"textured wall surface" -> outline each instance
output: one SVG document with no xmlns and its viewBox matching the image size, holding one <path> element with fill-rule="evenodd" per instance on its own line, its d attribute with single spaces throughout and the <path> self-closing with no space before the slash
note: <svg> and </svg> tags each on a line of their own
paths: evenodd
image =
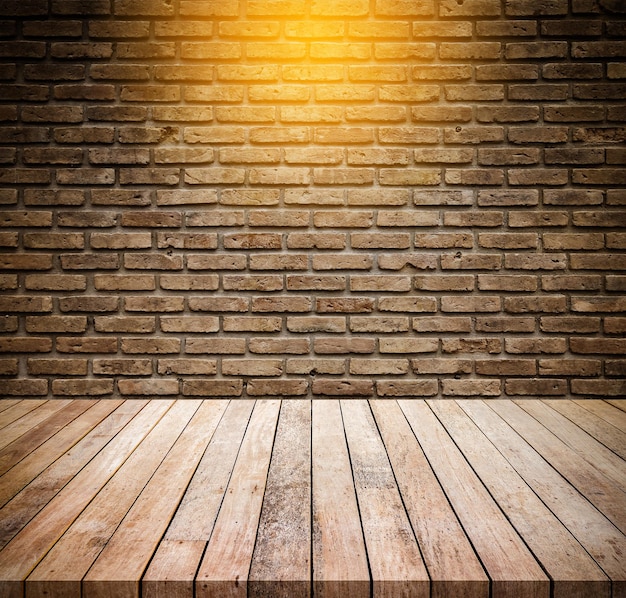
<svg viewBox="0 0 626 598">
<path fill-rule="evenodd" d="M 0 13 L 0 389 L 2 396 L 74 397 L 79 396 L 464 396 L 617 396 L 626 394 L 626 231 L 626 5 L 618 0 L 1 0 Z"/>
</svg>

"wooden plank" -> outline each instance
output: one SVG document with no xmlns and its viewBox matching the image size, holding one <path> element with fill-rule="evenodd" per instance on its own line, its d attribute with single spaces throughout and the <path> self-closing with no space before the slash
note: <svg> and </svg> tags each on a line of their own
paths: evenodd
<svg viewBox="0 0 626 598">
<path fill-rule="evenodd" d="M 127 401 L 100 423 L 81 440 L 46 468 L 7 503 L 0 512 L 0 548 L 4 547 L 14 535 L 45 506 L 107 443 L 112 437 L 130 421 L 144 405 L 145 401 Z M 22 468 L 12 470 L 11 474 L 21 472 Z M 33 471 L 38 471 L 36 462 L 33 467 Z M 5 485 L 1 484 L 0 491 L 4 489 Z M 111 401 L 115 407 L 117 401 Z M 18 475 L 16 486 L 20 480 Z"/>
<path fill-rule="evenodd" d="M 498 504 L 540 563 L 553 582 L 552 598 L 610 598 L 611 588 L 609 579 L 572 535 L 538 497 L 462 409 L 454 401 L 428 401 L 428 403 Z"/>
<path fill-rule="evenodd" d="M 81 581 L 115 531 L 118 526 L 200 405 L 199 400 L 176 403 L 163 417 L 56 543 L 25 581 L 29 598 L 53 597 L 58 596 L 80 598 Z"/>
<path fill-rule="evenodd" d="M 0 413 L 4 412 L 8 408 L 12 407 L 23 400 L 24 399 L 10 399 L 0 398 Z"/>
<path fill-rule="evenodd" d="M 506 422 L 491 409 L 492 401 L 485 402 L 473 400 L 457 401 L 464 411 L 468 414 L 547 506 L 559 519 L 612 580 L 613 598 L 616 598 L 616 586 L 626 590 L 626 562 L 623 557 L 626 552 L 626 537 L 587 500 L 573 487 L 533 448 Z"/>
<path fill-rule="evenodd" d="M 34 450 L 26 457 L 22 459 L 18 468 L 14 468 L 0 477 L 0 507 L 1 507 L 53 462 L 80 440 L 87 433 L 121 404 L 122 400 L 92 401 L 88 401 L 90 406 L 82 415 L 71 421 L 49 439 Z"/>
<path fill-rule="evenodd" d="M 409 595 L 415 598 L 428 598 L 430 594 L 429 578 L 416 540 L 403 505 L 383 443 L 379 435 L 368 404 L 366 400 L 342 400 L 341 406 L 353 473 L 355 486 L 372 580 L 374 598 L 398 598 Z"/>
<path fill-rule="evenodd" d="M 253 598 L 308 598 L 311 594 L 311 401 L 283 401 L 276 434 L 254 552 L 248 581 L 248 597 Z"/>
<path fill-rule="evenodd" d="M 567 418 L 577 426 L 585 431 L 617 455 L 623 460 L 626 459 L 626 433 L 593 412 L 586 409 L 575 402 L 570 400 L 556 399 L 544 400 L 544 403 Z"/>
<path fill-rule="evenodd" d="M 626 412 L 626 400 L 624 399 L 605 399 L 605 401 L 615 407 L 624 412 Z"/>
<path fill-rule="evenodd" d="M 60 406 L 42 421 L 29 429 L 15 440 L 0 450 L 0 475 L 5 473 L 58 432 L 93 405 L 93 400 L 86 400 L 62 401 Z M 37 412 L 44 408 L 42 406 Z"/>
<path fill-rule="evenodd" d="M 216 431 L 212 438 L 176 514 L 165 535 L 167 540 L 200 540 L 208 543 L 229 481 L 255 404 L 255 400 L 237 400 L 229 403 Z"/>
<path fill-rule="evenodd" d="M 246 587 L 255 541 L 280 405 L 280 400 L 259 400 L 256 404 L 212 534 L 197 575 L 196 594 L 197 598 L 212 598 L 245 597 L 247 593 Z"/>
<path fill-rule="evenodd" d="M 225 412 L 193 477 L 177 511 L 142 580 L 143 598 L 193 598 L 195 575 L 212 532 L 254 405 L 254 400 L 238 400 L 229 402 Z"/>
<path fill-rule="evenodd" d="M 622 410 L 606 401 L 598 399 L 576 399 L 572 401 L 579 406 L 601 418 L 610 424 L 616 427 L 622 432 L 626 432 L 626 414 Z"/>
<path fill-rule="evenodd" d="M 137 598 L 140 594 L 140 579 L 174 514 L 212 435 L 216 428 L 227 404 L 226 401 L 208 400 L 203 402 L 133 505 L 83 580 L 82 593 L 83 598 L 104 598 L 110 596 L 113 590 L 117 596 L 131 596 Z M 179 401 L 182 406 L 189 401 Z M 186 415 L 180 418 L 188 422 Z"/>
<path fill-rule="evenodd" d="M 142 581 L 142 597 L 147 598 L 159 597 L 168 598 L 193 598 L 196 573 L 206 547 L 207 542 L 198 540 L 174 540 L 164 539 L 160 543 L 147 572 Z"/>
<path fill-rule="evenodd" d="M 490 406 L 504 419 L 540 454 L 609 519 L 623 532 L 626 530 L 626 504 L 624 493 L 618 488 L 605 476 L 538 422 L 531 416 L 511 401 L 498 399 L 490 402 Z"/>
<path fill-rule="evenodd" d="M 0 578 L 10 594 L 18 590 L 21 596 L 24 580 L 37 564 L 132 452 L 165 412 L 170 408 L 172 401 L 158 400 L 151 402 L 121 431 L 106 446 L 106 450 L 102 451 L 83 468 L 0 552 Z"/>
<path fill-rule="evenodd" d="M 442 425 L 423 400 L 403 400 L 399 403 L 456 513 L 491 579 L 492 598 L 508 597 L 525 598 L 549 598 L 551 584 L 530 552 L 475 474 Z"/>
<path fill-rule="evenodd" d="M 0 413 L 0 435 L 3 435 L 3 429 L 8 425 L 49 401 L 42 399 L 26 399 L 18 402 L 9 408 Z"/>
<path fill-rule="evenodd" d="M 0 464 L 2 464 L 3 454 L 8 446 L 23 435 L 35 428 L 55 413 L 73 402 L 70 400 L 55 400 L 45 402 L 36 408 L 23 415 L 3 428 L 0 432 L 0 450 Z M 2 472 L 7 471 L 4 468 Z"/>
<path fill-rule="evenodd" d="M 516 404 L 533 417 L 587 462 L 590 466 L 604 475 L 623 491 L 626 490 L 626 462 L 610 450 L 564 416 L 540 401 L 515 401 Z"/>
<path fill-rule="evenodd" d="M 431 580 L 432 598 L 489 598 L 489 580 L 428 462 L 396 401 L 371 401 L 370 404 L 383 440 L 412 526 L 422 553 Z"/>
<path fill-rule="evenodd" d="M 312 496 L 313 518 L 313 593 L 317 598 L 370 598 L 369 572 L 365 547 L 339 402 L 335 400 L 313 401 L 312 410 Z"/>
</svg>

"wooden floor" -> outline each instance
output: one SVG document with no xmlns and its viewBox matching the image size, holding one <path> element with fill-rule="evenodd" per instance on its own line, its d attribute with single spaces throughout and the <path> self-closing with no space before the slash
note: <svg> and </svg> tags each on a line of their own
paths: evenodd
<svg viewBox="0 0 626 598">
<path fill-rule="evenodd" d="M 626 401 L 578 400 L 410 400 L 394 401 L 162 400 L 1 400 L 0 408 L 0 598 L 127 598 L 321 597 L 344 598 L 541 598 L 626 597 Z"/>
</svg>

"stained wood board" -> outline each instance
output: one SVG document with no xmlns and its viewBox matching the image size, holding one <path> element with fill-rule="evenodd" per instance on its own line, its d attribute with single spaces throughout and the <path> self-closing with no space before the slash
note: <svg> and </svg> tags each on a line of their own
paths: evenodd
<svg viewBox="0 0 626 598">
<path fill-rule="evenodd" d="M 83 511 L 29 576 L 26 582 L 28 598 L 41 598 L 45 596 L 80 597 L 81 581 L 100 553 L 110 540 L 120 523 L 198 408 L 199 401 L 178 402 L 168 411 Z"/>
<path fill-rule="evenodd" d="M 108 443 L 106 451 L 102 451 L 79 472 L 0 552 L 0 579 L 5 580 L 4 585 L 22 588 L 23 581 L 96 494 L 121 465 L 172 404 L 172 400 L 151 401 L 133 420 Z"/>
<path fill-rule="evenodd" d="M 430 576 L 433 598 L 444 596 L 448 598 L 489 598 L 489 580 L 425 456 L 397 402 L 370 401 L 370 405 L 386 448 L 403 500 Z"/>
<path fill-rule="evenodd" d="M 458 517 L 483 564 L 491 580 L 492 598 L 515 596 L 519 598 L 548 598 L 550 594 L 550 583 L 540 566 L 465 459 L 435 415 L 423 400 L 403 400 L 399 403 Z"/>
<path fill-rule="evenodd" d="M 626 463 L 617 455 L 567 418 L 540 401 L 515 401 L 516 404 L 533 417 L 568 446 L 572 450 L 585 460 L 590 466 L 603 474 L 623 491 L 626 491 Z"/>
<path fill-rule="evenodd" d="M 249 598 L 308 598 L 311 594 L 310 574 L 312 565 L 311 560 L 311 401 L 283 401 L 277 429 L 249 577 L 248 594 Z"/>
<path fill-rule="evenodd" d="M 313 519 L 313 589 L 315 597 L 326 598 L 370 598 L 370 586 L 367 556 L 356 496 L 340 406 L 338 400 L 313 401 L 312 412 L 312 497 Z"/>
<path fill-rule="evenodd" d="M 610 424 L 618 428 L 623 432 L 626 432 L 626 414 L 616 405 L 608 401 L 602 401 L 599 399 L 575 399 L 574 403 L 585 410 L 595 414 Z M 626 404 L 626 400 L 622 402 Z"/>
<path fill-rule="evenodd" d="M 0 400 L 0 413 L 4 412 L 8 408 L 12 407 L 23 400 L 24 399 L 7 399 L 3 398 L 1 399 Z"/>
<path fill-rule="evenodd" d="M 342 400 L 341 405 L 364 536 L 375 598 L 398 598 L 409 595 L 415 598 L 430 598 L 429 577 L 407 515 L 383 444 L 379 435 L 367 400 Z"/>
<path fill-rule="evenodd" d="M 66 426 L 77 417 L 83 413 L 93 405 L 93 400 L 77 400 L 69 402 L 55 410 L 47 417 L 0 450 L 0 475 L 5 473 Z"/>
<path fill-rule="evenodd" d="M 593 412 L 586 409 L 574 402 L 569 400 L 544 400 L 545 404 L 565 417 L 578 427 L 585 431 L 596 440 L 612 451 L 624 461 L 626 458 L 626 433 L 614 425 L 603 419 Z"/>
<path fill-rule="evenodd" d="M 211 537 L 197 575 L 196 594 L 198 598 L 226 598 L 245 597 L 247 593 L 247 582 L 256 536 L 280 406 L 279 400 L 258 400 L 255 406 Z"/>
<path fill-rule="evenodd" d="M 254 405 L 252 400 L 222 401 L 226 408 L 217 429 L 211 438 L 200 463 L 170 524 L 143 578 L 142 585 L 143 598 L 193 598 L 195 577 L 214 526 Z"/>
<path fill-rule="evenodd" d="M 614 483 L 516 404 L 509 400 L 497 399 L 490 402 L 491 407 L 517 430 L 519 434 L 575 487 L 623 532 L 626 531 L 626 504 L 624 492 L 616 487 Z"/>
<path fill-rule="evenodd" d="M 190 480 L 223 413 L 226 404 L 221 401 L 209 400 L 205 401 L 190 401 L 199 407 L 190 421 L 183 415 L 183 421 L 188 421 L 178 439 L 166 456 L 84 578 L 82 586 L 82 597 L 87 598 L 103 598 L 109 595 L 109 580 L 116 579 L 123 588 L 139 587 L 141 578 L 188 486 Z M 138 590 L 131 595 L 139 596 Z M 131 552 L 134 558 L 127 559 Z"/>
<path fill-rule="evenodd" d="M 553 582 L 552 598 L 610 598 L 610 581 L 597 564 L 551 511 L 543 503 L 498 450 L 459 406 L 454 401 L 427 401 L 430 407 L 442 423 L 488 490 L 544 569 Z"/>
<path fill-rule="evenodd" d="M 0 477 L 0 508 L 47 467 L 82 439 L 91 430 L 121 404 L 122 400 L 107 400 L 103 401 L 90 402 L 91 407 L 81 415 L 70 422 L 45 442 L 31 452 L 20 462 L 19 467 L 12 469 Z"/>
<path fill-rule="evenodd" d="M 144 405 L 144 400 L 124 403 L 66 452 L 47 467 L 11 499 L 0 511 L 0 548 L 4 547 L 38 512 L 58 494 L 108 442 L 111 438 L 131 420 Z M 21 481 L 18 475 L 17 482 Z M 0 489 L 5 489 L 3 484 Z"/>
<path fill-rule="evenodd" d="M 6 454 L 11 452 L 7 448 L 18 439 L 25 434 L 35 429 L 47 419 L 60 410 L 72 404 L 72 400 L 56 400 L 45 402 L 4 427 L 0 432 L 0 469 Z M 6 468 L 1 468 L 1 472 L 6 471 Z"/>
<path fill-rule="evenodd" d="M 4 432 L 4 428 L 10 424 L 44 404 L 48 402 L 46 399 L 27 399 L 15 403 L 15 404 L 0 413 L 0 437 Z"/>
<path fill-rule="evenodd" d="M 611 579 L 615 598 L 615 586 L 626 580 L 626 562 L 623 557 L 626 552 L 626 537 L 617 528 L 571 485 L 532 447 L 504 420 L 490 407 L 494 404 L 491 400 L 486 402 L 471 399 L 458 401 L 461 407 L 472 419 L 547 506 L 559 519 Z"/>
</svg>

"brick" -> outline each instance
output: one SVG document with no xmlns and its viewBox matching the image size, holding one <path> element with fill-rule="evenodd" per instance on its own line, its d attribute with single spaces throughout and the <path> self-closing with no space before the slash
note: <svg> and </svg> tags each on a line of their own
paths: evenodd
<svg viewBox="0 0 626 598">
<path fill-rule="evenodd" d="M 376 392 L 379 397 L 405 397 L 434 396 L 438 394 L 438 384 L 436 379 L 425 379 L 423 380 L 404 380 L 376 381 Z"/>
<path fill-rule="evenodd" d="M 303 316 L 301 317 L 288 317 L 286 326 L 288 331 L 296 333 L 345 333 L 347 329 L 345 317 L 317 316 L 311 316 L 309 317 Z"/>
<path fill-rule="evenodd" d="M 374 395 L 374 385 L 373 381 L 367 380 L 345 379 L 335 379 L 315 378 L 312 383 L 312 391 L 314 395 L 338 397 L 353 397 L 358 396 L 365 397 Z"/>
<path fill-rule="evenodd" d="M 452 0 L 443 0 L 439 6 L 439 14 L 441 17 L 462 16 L 496 16 L 500 14 L 501 10 L 500 3 L 493 0 L 471 0 L 460 5 Z"/>
<path fill-rule="evenodd" d="M 297 355 L 308 354 L 310 351 L 310 340 L 298 338 L 290 339 L 260 338 L 250 339 L 249 346 L 250 353 L 265 355 L 275 354 L 288 355 Z"/>
<path fill-rule="evenodd" d="M 258 379 L 260 380 L 251 379 L 247 385 L 247 394 L 250 396 L 281 396 L 286 397 L 306 395 L 308 390 L 308 381 L 299 379 L 283 380 L 270 380 Z"/>
<path fill-rule="evenodd" d="M 428 318 L 413 318 L 413 329 L 418 332 L 441 333 L 470 333 L 472 328 L 471 318 L 459 317 L 430 317 Z"/>
<path fill-rule="evenodd" d="M 162 379 L 140 379 L 136 380 L 130 379 L 122 379 L 117 381 L 118 390 L 122 396 L 177 396 L 179 393 L 179 384 L 178 380 Z"/>
<path fill-rule="evenodd" d="M 532 332 L 536 329 L 534 317 L 513 317 L 509 315 L 505 318 L 499 317 L 477 317 L 475 325 L 476 332 L 495 333 L 527 333 Z"/>
<path fill-rule="evenodd" d="M 217 360 L 193 359 L 178 359 L 174 358 L 170 359 L 164 358 L 158 360 L 157 373 L 164 375 L 171 375 L 175 374 L 182 375 L 215 375 L 217 372 Z M 151 362 L 147 362 L 151 367 Z"/>
<path fill-rule="evenodd" d="M 487 397 L 500 396 L 502 391 L 501 386 L 501 382 L 498 380 L 460 380 L 444 379 L 442 382 L 442 394 L 445 396 L 485 396 Z"/>
<path fill-rule="evenodd" d="M 559 375 L 574 376 L 598 376 L 601 372 L 601 363 L 599 360 L 587 359 L 539 359 L 539 374 L 549 376 Z"/>
<path fill-rule="evenodd" d="M 572 380 L 571 385 L 572 394 L 591 395 L 604 397 L 609 396 L 622 397 L 626 395 L 626 385 L 623 380 Z"/>
<path fill-rule="evenodd" d="M 29 379 L 21 379 L 17 380 L 3 380 L 3 395 L 8 396 L 19 396 L 23 397 L 38 396 L 45 396 L 48 392 L 48 384 L 47 380 Z"/>
<path fill-rule="evenodd" d="M 408 373 L 409 367 L 409 361 L 406 359 L 382 359 L 360 358 L 352 358 L 350 361 L 349 370 L 350 374 L 361 375 L 371 375 L 375 376 L 388 375 L 402 375 Z"/>
<path fill-rule="evenodd" d="M 562 313 L 566 311 L 567 307 L 567 300 L 565 296 L 552 296 L 534 297 L 506 297 L 504 301 L 504 311 L 510 313 Z"/>
<path fill-rule="evenodd" d="M 491 376 L 533 376 L 537 374 L 537 365 L 534 359 L 487 359 L 476 361 L 476 373 L 480 375 Z"/>
<path fill-rule="evenodd" d="M 93 372 L 95 375 L 110 376 L 150 376 L 152 373 L 152 361 L 149 359 L 93 359 Z"/>
<path fill-rule="evenodd" d="M 118 342 L 116 338 L 101 338 L 65 337 L 59 337 L 56 341 L 56 350 L 60 353 L 74 353 L 97 354 L 108 353 L 112 354 L 117 353 L 118 347 Z"/>
<path fill-rule="evenodd" d="M 188 338 L 185 344 L 185 353 L 190 354 L 232 355 L 244 354 L 246 351 L 246 343 L 245 339 L 237 338 L 216 338 L 208 339 Z"/>
<path fill-rule="evenodd" d="M 409 318 L 389 316 L 382 317 L 368 316 L 351 316 L 350 321 L 349 328 L 351 332 L 364 333 L 381 333 L 385 334 L 392 333 L 405 332 L 409 330 Z"/>
<path fill-rule="evenodd" d="M 565 317 L 545 316 L 540 319 L 540 328 L 543 332 L 572 333 L 592 333 L 600 330 L 600 319 L 591 317 Z"/>
<path fill-rule="evenodd" d="M 498 354 L 502 352 L 502 342 L 500 339 L 488 338 L 460 338 L 456 339 L 442 339 L 442 352 L 445 354 L 454 354 L 459 353 L 463 354 L 474 353 L 479 353 Z"/>
<path fill-rule="evenodd" d="M 311 375 L 320 374 L 335 374 L 340 375 L 345 374 L 345 367 L 344 360 L 338 359 L 316 359 L 294 358 L 292 359 L 287 359 L 286 372 L 289 374 Z"/>
<path fill-rule="evenodd" d="M 432 338 L 388 338 L 390 339 L 381 338 L 379 341 L 380 352 L 384 354 L 400 354 L 411 353 L 415 354 L 432 353 L 437 352 L 439 345 L 438 339 Z"/>
<path fill-rule="evenodd" d="M 266 376 L 271 377 L 280 376 L 283 370 L 283 362 L 279 359 L 224 359 L 222 362 L 222 374 L 227 375 L 254 376 Z"/>
<path fill-rule="evenodd" d="M 27 362 L 28 374 L 33 375 L 68 376 L 72 375 L 79 376 L 86 376 L 88 372 L 88 363 L 87 359 L 71 359 L 73 358 L 59 359 L 29 358 Z"/>
<path fill-rule="evenodd" d="M 344 337 L 330 338 L 317 336 L 314 341 L 314 350 L 316 354 L 370 354 L 374 352 L 375 348 L 375 340 L 366 338 L 352 338 Z"/>
<path fill-rule="evenodd" d="M 77 333 L 86 332 L 87 328 L 87 318 L 84 316 L 26 316 L 26 331 L 30 333 Z"/>
<path fill-rule="evenodd" d="M 30 296 L 8 295 L 0 296 L 0 311 L 4 313 L 18 313 L 22 312 L 39 313 L 50 313 L 53 309 L 53 301 L 51 296 Z"/>
<path fill-rule="evenodd" d="M 528 378 L 526 379 L 510 379 L 505 381 L 505 393 L 510 396 L 565 396 L 568 392 L 568 387 L 567 380 L 561 379 L 536 379 Z"/>
<path fill-rule="evenodd" d="M 120 343 L 122 352 L 126 354 L 165 354 L 180 353 L 181 343 L 180 339 L 162 338 L 154 338 L 150 339 L 136 338 L 123 338 Z"/>
<path fill-rule="evenodd" d="M 505 339 L 505 352 L 512 354 L 560 354 L 565 352 L 566 348 L 566 340 L 562 338 L 530 338 L 510 339 L 512 338 Z"/>
<path fill-rule="evenodd" d="M 458 276 L 454 275 L 431 275 L 419 276 L 414 276 L 414 285 L 416 289 L 434 291 L 469 291 L 473 290 L 475 285 L 474 276 L 468 275 L 462 275 Z"/>
<path fill-rule="evenodd" d="M 537 249 L 539 242 L 539 235 L 536 233 L 479 233 L 478 238 L 478 246 L 485 248 L 512 249 Z"/>
<path fill-rule="evenodd" d="M 52 391 L 53 395 L 62 396 L 103 396 L 112 395 L 114 391 L 113 380 L 96 380 L 86 379 L 82 380 L 70 379 L 56 379 L 52 381 Z"/>
<path fill-rule="evenodd" d="M 182 390 L 184 396 L 215 397 L 240 397 L 243 393 L 243 380 L 200 380 L 183 380 Z"/>
</svg>

